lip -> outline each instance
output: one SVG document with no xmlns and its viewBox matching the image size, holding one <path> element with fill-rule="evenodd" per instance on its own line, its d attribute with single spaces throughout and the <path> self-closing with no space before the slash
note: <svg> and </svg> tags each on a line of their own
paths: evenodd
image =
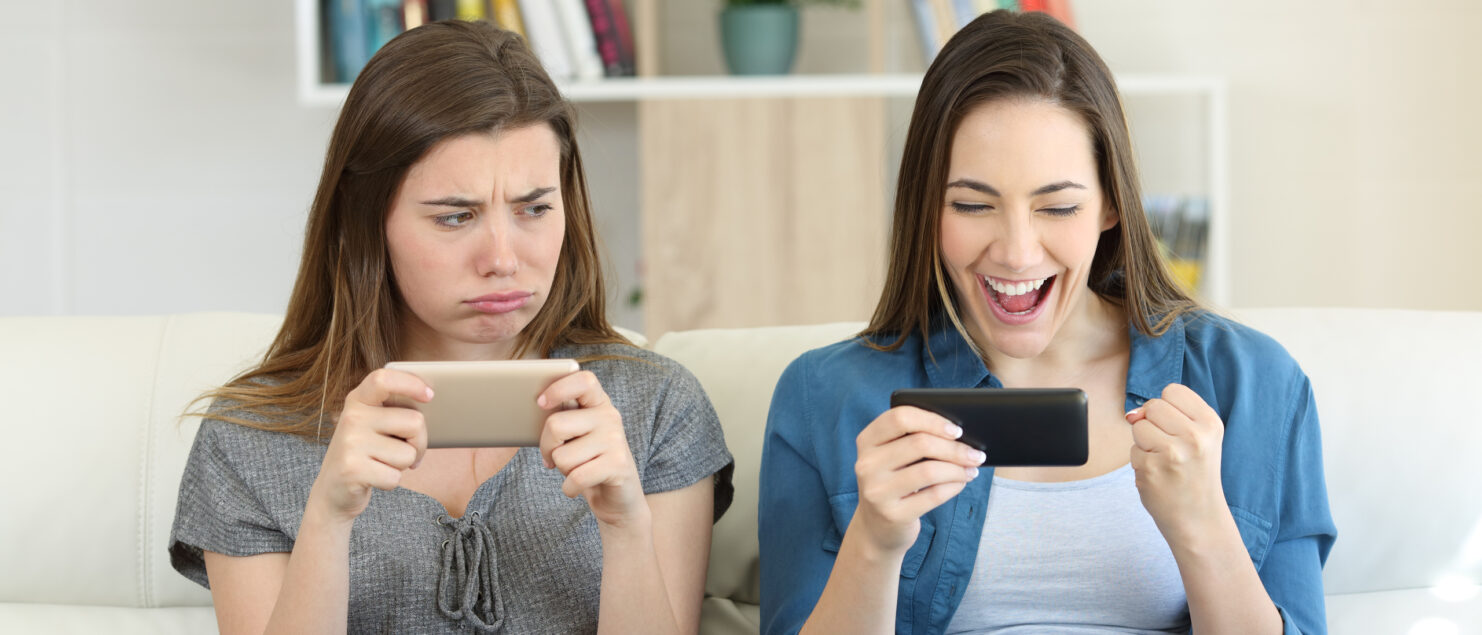
<svg viewBox="0 0 1482 635">
<path fill-rule="evenodd" d="M 1053 298 L 1045 297 L 1029 312 L 1017 315 L 1008 313 L 993 297 L 994 291 L 988 286 L 986 279 L 991 277 L 994 281 L 1002 283 L 1030 282 L 1041 279 L 1037 278 L 1026 280 L 1011 280 L 988 276 L 979 275 L 974 277 L 978 282 L 983 299 L 988 305 L 991 314 L 999 321 L 1007 325 L 1017 326 L 1029 324 L 1035 321 L 1049 304 Z M 1058 283 L 1058 279 L 1054 281 Z"/>
<path fill-rule="evenodd" d="M 1021 282 L 1030 283 L 1040 280 L 1048 279 L 1055 274 L 1050 275 L 1023 279 L 1011 279 L 985 275 L 980 275 L 981 278 L 990 279 L 1001 284 L 1016 284 Z"/>
<path fill-rule="evenodd" d="M 525 306 L 534 294 L 527 291 L 515 291 L 489 294 L 465 301 L 465 304 L 479 312 L 489 314 L 502 314 L 517 310 Z"/>
</svg>

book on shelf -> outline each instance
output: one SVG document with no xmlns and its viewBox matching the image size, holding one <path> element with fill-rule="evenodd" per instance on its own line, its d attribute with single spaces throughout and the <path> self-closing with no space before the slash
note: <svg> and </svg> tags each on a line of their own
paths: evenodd
<svg viewBox="0 0 1482 635">
<path fill-rule="evenodd" d="M 961 28 L 983 13 L 1001 9 L 1013 11 L 1037 11 L 1049 14 L 1072 28 L 1074 24 L 1068 0 L 908 0 L 921 42 L 924 58 L 928 65 L 946 42 Z"/>
<path fill-rule="evenodd" d="M 527 38 L 517 0 L 490 0 L 490 9 L 489 14 L 496 24 L 502 28 L 514 32 L 523 38 Z"/>
<path fill-rule="evenodd" d="M 457 6 L 458 0 L 428 0 L 427 5 L 427 21 L 430 22 L 457 18 Z"/>
<path fill-rule="evenodd" d="M 1198 287 L 1204 265 L 1210 212 L 1208 199 L 1200 196 L 1150 195 L 1144 198 L 1145 214 L 1173 274 L 1188 290 L 1195 291 Z"/>
<path fill-rule="evenodd" d="M 632 48 L 632 37 L 627 24 L 625 10 L 617 1 L 599 0 L 584 0 L 599 57 L 602 63 L 604 74 L 609 77 L 631 76 L 636 74 L 636 62 Z"/>
<path fill-rule="evenodd" d="M 430 21 L 429 16 L 429 6 L 427 0 L 406 0 L 402 7 L 402 23 L 405 29 L 410 29 L 415 28 Z"/>
<path fill-rule="evenodd" d="M 354 78 L 369 59 L 371 52 L 367 41 L 370 17 L 364 0 L 328 0 L 324 6 L 325 33 L 329 42 L 327 49 L 334 63 L 330 66 L 334 73 L 333 81 L 348 82 Z"/>
<path fill-rule="evenodd" d="M 604 76 L 603 64 L 598 51 L 588 14 L 582 0 L 553 0 L 562 31 L 563 39 L 572 62 L 572 75 L 575 80 L 588 81 L 600 79 Z"/>
<path fill-rule="evenodd" d="M 367 44 L 372 52 L 378 50 L 393 38 L 404 30 L 404 13 L 403 0 L 364 0 L 368 16 L 368 23 Z"/>
<path fill-rule="evenodd" d="M 573 78 L 573 64 L 562 34 L 562 28 L 552 0 L 519 0 L 519 6 L 526 33 L 526 41 L 545 67 L 546 72 L 554 79 L 560 80 Z"/>
<path fill-rule="evenodd" d="M 637 74 L 633 41 L 623 0 L 320 0 L 322 74 L 323 82 L 351 83 L 375 51 L 401 32 L 429 22 L 448 19 L 484 20 L 521 35 L 554 79 L 584 81 Z"/>
<path fill-rule="evenodd" d="M 455 9 L 456 19 L 470 21 L 485 20 L 488 16 L 487 8 L 483 0 L 456 0 Z"/>
</svg>

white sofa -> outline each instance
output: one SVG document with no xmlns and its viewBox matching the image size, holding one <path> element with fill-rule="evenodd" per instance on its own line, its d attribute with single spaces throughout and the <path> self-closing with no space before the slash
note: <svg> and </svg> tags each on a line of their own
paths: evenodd
<svg viewBox="0 0 1482 635">
<path fill-rule="evenodd" d="M 217 313 L 146 317 L 0 318 L 0 401 L 8 411 L 0 484 L 0 633 L 214 633 L 210 594 L 172 571 L 165 549 L 183 463 L 197 424 L 177 418 L 193 397 L 257 358 L 277 328 L 277 316 Z M 1328 490 L 1340 535 L 1325 572 L 1330 632 L 1424 635 L 1482 633 L 1482 430 L 1476 398 L 1482 387 L 1482 313 L 1323 309 L 1267 309 L 1236 312 L 1236 316 L 1283 342 L 1313 378 L 1322 418 Z M 774 383 L 785 364 L 802 351 L 847 337 L 859 324 L 676 332 L 661 336 L 651 347 L 687 365 L 700 378 L 719 412 L 737 461 L 735 504 L 715 528 L 703 629 L 706 633 L 755 633 L 757 620 L 756 482 L 765 412 Z"/>
</svg>

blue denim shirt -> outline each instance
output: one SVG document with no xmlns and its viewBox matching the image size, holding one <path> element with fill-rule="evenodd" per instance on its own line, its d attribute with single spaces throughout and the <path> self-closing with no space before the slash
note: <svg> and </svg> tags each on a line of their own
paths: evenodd
<svg viewBox="0 0 1482 635">
<path fill-rule="evenodd" d="M 1326 633 L 1321 570 L 1337 533 L 1327 503 L 1317 414 L 1309 380 L 1289 354 L 1270 337 L 1216 315 L 1181 318 L 1161 337 L 1149 337 L 1133 328 L 1125 398 L 1128 411 L 1157 396 L 1172 382 L 1189 386 L 1218 412 L 1225 424 L 1221 471 L 1223 488 L 1242 539 L 1266 589 L 1283 616 L 1286 633 Z M 933 331 L 926 347 L 918 333 L 893 352 L 871 350 L 857 338 L 805 353 L 786 368 L 775 391 L 768 420 L 761 467 L 759 522 L 762 632 L 797 633 L 820 597 L 859 498 L 854 471 L 857 433 L 888 408 L 893 389 L 923 388 L 1003 387 L 955 329 L 948 325 Z M 979 544 L 993 472 L 986 468 L 963 492 L 922 517 L 920 534 L 903 559 L 898 590 L 896 633 L 943 633 L 964 594 Z"/>
</svg>

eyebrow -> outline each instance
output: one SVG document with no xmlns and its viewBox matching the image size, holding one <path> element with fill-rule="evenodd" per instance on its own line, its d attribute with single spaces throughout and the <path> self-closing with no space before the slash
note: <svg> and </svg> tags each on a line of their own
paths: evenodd
<svg viewBox="0 0 1482 635">
<path fill-rule="evenodd" d="M 475 200 L 453 196 L 448 196 L 441 198 L 432 200 L 422 201 L 422 205 L 430 205 L 462 208 L 479 207 L 481 203 Z"/>
<path fill-rule="evenodd" d="M 947 184 L 947 188 L 961 187 L 981 192 L 996 197 L 1002 196 L 996 189 L 985 183 L 971 179 L 958 179 Z M 1089 189 L 1083 185 L 1069 180 L 1065 180 L 1043 186 L 1031 192 L 1032 197 L 1061 191 L 1067 189 Z"/>
<path fill-rule="evenodd" d="M 556 190 L 554 186 L 535 189 L 524 195 L 513 200 L 514 203 L 528 203 L 533 202 Z"/>
<path fill-rule="evenodd" d="M 477 200 L 455 196 L 447 196 L 437 199 L 422 201 L 421 204 L 428 205 L 463 208 L 480 207 L 483 203 Z M 556 187 L 544 187 L 533 190 L 513 200 L 514 203 L 528 203 L 533 202 L 556 190 Z"/>
</svg>

